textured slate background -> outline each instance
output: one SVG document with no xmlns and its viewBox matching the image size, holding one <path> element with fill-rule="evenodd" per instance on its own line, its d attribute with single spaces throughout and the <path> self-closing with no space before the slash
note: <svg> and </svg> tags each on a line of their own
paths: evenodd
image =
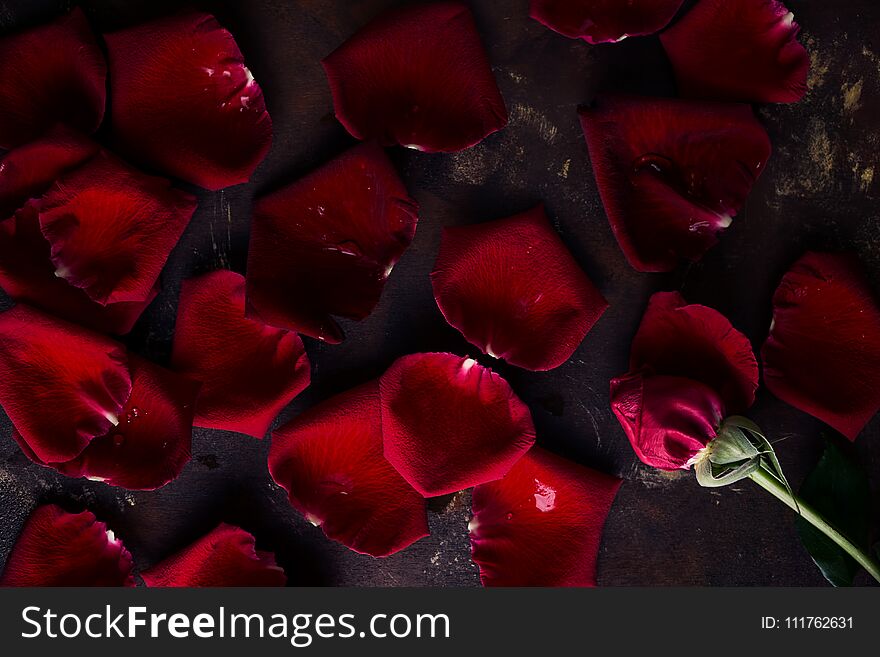
<svg viewBox="0 0 880 657">
<path fill-rule="evenodd" d="M 880 284 L 880 87 L 880 6 L 871 0 L 789 0 L 813 60 L 808 96 L 798 105 L 762 107 L 759 112 L 775 146 L 770 165 L 732 228 L 701 263 L 667 275 L 639 274 L 629 268 L 612 237 L 599 200 L 575 110 L 604 88 L 665 96 L 675 93 L 668 65 L 657 38 L 632 39 L 613 46 L 594 47 L 553 34 L 527 17 L 527 0 L 477 0 L 471 3 L 510 113 L 510 127 L 471 150 L 452 155 L 426 155 L 395 149 L 391 154 L 422 209 L 417 237 L 397 268 L 375 313 L 361 324 L 346 323 L 348 341 L 334 348 L 307 339 L 314 385 L 280 416 L 280 423 L 323 398 L 380 374 L 397 356 L 420 350 L 474 351 L 444 322 L 432 299 L 429 277 L 443 226 L 486 220 L 519 212 L 543 200 L 569 248 L 612 305 L 568 364 L 543 375 L 497 366 L 533 410 L 542 446 L 626 479 L 609 519 L 599 566 L 599 581 L 605 585 L 822 585 L 824 581 L 795 537 L 792 514 L 747 482 L 711 492 L 700 488 L 689 473 L 666 475 L 640 465 L 608 408 L 608 379 L 626 369 L 629 343 L 651 292 L 679 288 L 690 301 L 718 307 L 759 346 L 768 331 L 771 293 L 788 266 L 807 248 L 856 250 Z M 478 584 L 478 572 L 468 556 L 468 494 L 431 502 L 431 536 L 392 558 L 373 561 L 330 541 L 293 511 L 266 471 L 267 442 L 219 431 L 195 430 L 193 460 L 176 482 L 154 493 L 127 492 L 64 477 L 29 462 L 12 442 L 8 419 L 0 417 L 0 564 L 4 560 L 26 516 L 37 503 L 52 500 L 73 508 L 87 506 L 112 525 L 143 568 L 187 544 L 224 519 L 253 531 L 262 547 L 275 551 L 294 584 L 470 586 Z M 266 96 L 276 131 L 273 149 L 250 185 L 201 195 L 201 207 L 162 275 L 164 289 L 126 341 L 134 350 L 162 362 L 168 357 L 180 280 L 222 266 L 244 272 L 251 196 L 303 174 L 353 143 L 335 118 L 319 60 L 394 1 L 386 0 L 231 0 L 199 3 L 233 32 Z M 825 427 L 762 391 L 751 414 L 775 441 L 790 479 L 797 486 L 818 458 Z M 139 21 L 183 3 L 154 0 L 88 0 L 83 4 L 95 25 L 105 29 Z M 54 0 L 0 0 L 0 30 L 6 32 L 50 18 L 71 3 Z M 871 472 L 875 501 L 880 497 L 880 418 L 874 418 L 852 450 Z"/>
</svg>

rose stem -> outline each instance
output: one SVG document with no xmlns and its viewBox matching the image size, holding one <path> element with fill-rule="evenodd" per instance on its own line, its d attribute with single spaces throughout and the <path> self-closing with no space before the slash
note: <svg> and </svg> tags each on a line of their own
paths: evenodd
<svg viewBox="0 0 880 657">
<path fill-rule="evenodd" d="M 749 476 L 754 482 L 792 509 L 841 548 L 863 567 L 874 579 L 880 582 L 880 565 L 866 554 L 832 526 L 811 506 L 799 498 L 792 496 L 784 484 L 762 466 Z"/>
</svg>

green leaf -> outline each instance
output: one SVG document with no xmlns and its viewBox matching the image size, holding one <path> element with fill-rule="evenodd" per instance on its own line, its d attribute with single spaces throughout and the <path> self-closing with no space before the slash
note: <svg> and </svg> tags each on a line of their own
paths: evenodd
<svg viewBox="0 0 880 657">
<path fill-rule="evenodd" d="M 816 467 L 803 484 L 800 491 L 800 497 L 815 508 L 831 524 L 859 547 L 868 547 L 871 517 L 869 483 L 865 471 L 838 446 L 830 442 Z M 835 586 L 851 586 L 859 567 L 855 561 L 834 543 L 802 518 L 797 518 L 796 525 L 801 541 L 827 580 Z"/>
</svg>

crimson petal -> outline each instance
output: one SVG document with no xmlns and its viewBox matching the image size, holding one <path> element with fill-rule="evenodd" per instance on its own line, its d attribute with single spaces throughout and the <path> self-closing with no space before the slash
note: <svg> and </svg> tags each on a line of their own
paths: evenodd
<svg viewBox="0 0 880 657">
<path fill-rule="evenodd" d="M 172 367 L 203 384 L 196 407 L 195 424 L 203 427 L 236 431 L 260 438 L 264 436 L 272 421 L 284 407 L 309 385 L 310 377 L 309 361 L 300 338 L 295 333 L 271 327 L 245 317 L 245 278 L 230 271 L 217 271 L 182 283 L 173 348 Z"/>
<path fill-rule="evenodd" d="M 242 529 L 224 523 L 211 532 L 183 550 L 142 573 L 143 582 L 149 587 L 262 587 L 285 586 L 287 579 L 282 568 L 276 565 L 273 553 L 256 550 L 254 536 Z"/>
<path fill-rule="evenodd" d="M 27 521 L 17 542 L 11 552 L 0 580 L 0 586 L 13 587 L 85 587 L 134 586 L 131 555 L 103 522 L 98 522 L 90 511 L 71 515 L 56 505 L 44 505 L 36 509 Z"/>
<path fill-rule="evenodd" d="M 653 34 L 667 25 L 681 6 L 684 0 L 629 0 L 625 2 L 618 0 L 531 0 L 531 16 L 549 28 L 571 38 L 580 38 L 592 44 L 620 41 L 627 37 Z"/>
<path fill-rule="evenodd" d="M 534 443 L 535 431 L 529 409 L 514 393 L 503 378 L 471 359 L 445 353 L 427 353 L 405 356 L 397 360 L 380 379 L 384 455 L 407 481 L 426 497 L 442 495 L 501 478 Z"/>
<path fill-rule="evenodd" d="M 405 7 L 387 13 L 358 32 L 322 62 L 331 88 L 336 116 L 351 134 L 359 139 L 379 139 L 384 146 L 397 144 L 427 152 L 449 152 L 462 150 L 478 143 L 507 124 L 507 112 L 469 8 L 461 2 L 437 2 Z"/>
<path fill-rule="evenodd" d="M 59 125 L 52 128 L 39 139 L 14 149 L 5 155 L 0 162 L 0 216 L 7 217 L 26 204 L 30 199 L 40 197 L 64 173 L 82 164 L 95 155 L 100 149 L 97 143 L 64 126 Z"/>
<path fill-rule="evenodd" d="M 739 413 L 746 411 L 754 402 L 759 376 L 757 361 L 748 338 L 734 328 L 724 316 L 713 308 L 695 304 L 689 305 L 678 292 L 662 292 L 653 294 L 631 348 L 630 371 L 648 368 L 656 374 L 690 378 L 708 385 L 720 395 L 729 411 Z"/>
<path fill-rule="evenodd" d="M 479 566 L 483 586 L 530 586 L 552 587 L 596 585 L 596 565 L 604 524 L 622 480 L 561 458 L 534 446 L 501 480 L 475 487 L 473 494 L 473 518 L 469 525 L 474 560 Z"/>
<path fill-rule="evenodd" d="M 80 327 L 50 317 L 20 304 L 0 315 L 0 402 L 17 430 L 34 454 L 43 462 L 66 462 L 78 456 L 95 438 L 105 435 L 117 424 L 132 388 L 125 349 L 116 342 Z"/>
<path fill-rule="evenodd" d="M 438 260 L 431 276 L 436 301 L 446 320 L 485 353 L 530 370 L 549 370 L 563 364 L 572 354 L 607 307 L 607 302 L 580 268 L 550 225 L 542 205 L 532 210 L 510 218 L 474 225 L 444 229 Z"/>
<path fill-rule="evenodd" d="M 141 174 L 104 150 L 88 162 L 60 178 L 39 202 L 39 220 L 43 234 L 51 246 L 51 259 L 56 268 L 56 275 L 86 292 L 90 298 L 102 305 L 120 302 L 144 302 L 152 295 L 160 273 L 172 249 L 178 241 L 196 208 L 195 197 L 171 187 L 168 180 Z"/>
<path fill-rule="evenodd" d="M 0 147 L 8 149 L 30 141 L 58 122 L 67 124 L 85 132 L 93 132 L 100 124 L 105 110 L 107 65 L 82 10 L 75 8 L 70 13 L 52 22 L 15 35 L 0 38 L 0 61 L 7 63 L 0 70 Z"/>
<path fill-rule="evenodd" d="M 132 378 L 132 391 L 120 417 L 120 423 L 108 433 L 92 441 L 76 459 L 66 463 L 51 463 L 47 465 L 70 477 L 83 477 L 132 490 L 156 490 L 175 479 L 190 459 L 194 407 L 199 388 L 197 383 L 134 355 L 129 355 L 129 367 Z"/>
<path fill-rule="evenodd" d="M 384 457 L 378 383 L 372 382 L 336 396 L 309 410 L 274 432 L 269 458 L 269 468 L 274 480 L 288 491 L 291 504 L 305 515 L 313 524 L 320 525 L 327 536 L 358 552 L 376 557 L 384 557 L 399 551 L 428 534 L 425 504 L 423 497 L 409 485 Z"/>
<path fill-rule="evenodd" d="M 646 464 L 664 470 L 689 469 L 698 453 L 716 436 L 725 415 L 724 404 L 717 392 L 707 385 L 691 379 L 672 376 L 654 376 L 636 373 L 611 380 L 611 406 L 639 458 Z"/>
<path fill-rule="evenodd" d="M 417 208 L 384 152 L 376 144 L 368 143 L 351 149 L 304 178 L 257 201 L 254 209 L 247 275 L 248 310 L 250 315 L 272 325 L 293 330 L 332 343 L 339 343 L 344 336 L 331 315 L 360 320 L 367 316 L 377 303 L 390 272 L 414 237 L 417 221 Z"/>
<path fill-rule="evenodd" d="M 607 96 L 598 100 L 595 107 L 581 111 L 581 119 L 599 191 L 614 234 L 631 265 L 639 271 L 668 271 L 676 267 L 681 258 L 697 261 L 717 240 L 717 235 L 728 226 L 741 208 L 770 155 L 770 141 L 747 105 L 706 103 L 668 99 L 648 99 L 620 96 Z"/>
<path fill-rule="evenodd" d="M 822 420 L 853 441 L 880 408 L 880 307 L 857 261 L 848 255 L 810 252 L 797 261 L 783 279 L 773 298 L 774 315 L 769 336 L 763 347 L 764 382 L 771 392 L 784 401 Z"/>
<path fill-rule="evenodd" d="M 123 150 L 136 159 L 171 175 L 212 190 L 246 182 L 268 152 L 272 137 L 272 126 L 261 89 L 246 66 L 233 36 L 208 14 L 189 11 L 105 35 L 110 63 L 113 132 Z"/>
<path fill-rule="evenodd" d="M 689 97 L 755 102 L 797 102 L 805 93 L 810 62 L 807 52 L 797 40 L 799 27 L 793 20 L 793 15 L 779 0 L 701 0 L 683 18 L 662 34 L 660 38 L 673 66 L 680 94 Z"/>
<path fill-rule="evenodd" d="M 123 302 L 101 305 L 92 300 L 82 289 L 74 287 L 55 275 L 55 268 L 50 259 L 50 248 L 40 229 L 38 213 L 34 204 L 23 208 L 14 216 L 0 223 L 0 285 L 12 298 L 83 326 L 104 333 L 127 334 L 148 305 L 157 295 L 159 290 L 158 283 L 143 302 Z"/>
</svg>

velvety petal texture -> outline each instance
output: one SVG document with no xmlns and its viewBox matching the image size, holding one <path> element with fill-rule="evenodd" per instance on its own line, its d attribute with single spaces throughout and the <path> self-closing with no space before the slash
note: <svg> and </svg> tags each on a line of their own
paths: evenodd
<svg viewBox="0 0 880 657">
<path fill-rule="evenodd" d="M 158 292 L 158 284 L 143 301 L 114 303 L 102 305 L 91 299 L 86 292 L 55 275 L 56 267 L 52 264 L 50 245 L 42 233 L 39 222 L 40 197 L 64 174 L 87 162 L 99 152 L 100 148 L 96 143 L 74 131 L 59 125 L 49 131 L 41 138 L 11 151 L 0 160 L 0 217 L 8 217 L 0 222 L 0 287 L 13 298 L 99 332 L 121 334 L 128 333 L 135 322 Z"/>
<path fill-rule="evenodd" d="M 42 232 L 49 243 L 56 276 L 81 289 L 93 300 L 102 305 L 121 302 L 144 302 L 153 294 L 159 275 L 172 249 L 177 243 L 195 210 L 195 197 L 171 187 L 168 180 L 140 173 L 106 151 L 102 151 L 84 165 L 61 177 L 39 202 L 39 220 Z"/>
<path fill-rule="evenodd" d="M 426 497 L 442 495 L 501 478 L 534 443 L 535 431 L 529 409 L 514 393 L 502 377 L 472 359 L 445 353 L 426 353 L 405 356 L 397 360 L 380 379 L 384 455 L 409 483 Z"/>
<path fill-rule="evenodd" d="M 0 580 L 0 586 L 9 587 L 101 587 L 134 586 L 131 555 L 103 522 L 98 522 L 91 512 L 72 514 L 55 505 L 44 505 L 36 509 L 27 521 L 17 542 L 10 553 Z"/>
<path fill-rule="evenodd" d="M 264 322 L 332 343 L 339 343 L 344 336 L 333 315 L 358 320 L 368 316 L 378 302 L 387 278 L 414 236 L 418 217 L 418 209 L 382 149 L 372 142 L 349 150 L 304 178 L 256 201 L 252 225 L 247 274 L 248 315 Z"/>
<path fill-rule="evenodd" d="M 559 366 L 569 359 L 607 307 L 607 302 L 580 268 L 550 224 L 541 205 L 532 210 L 510 218 L 474 225 L 444 229 L 439 255 L 431 277 L 436 301 L 447 321 L 464 335 L 467 340 L 489 355 L 530 370 L 548 370 Z"/>
<path fill-rule="evenodd" d="M 99 332 L 122 335 L 128 333 L 146 308 L 159 292 L 158 283 L 151 291 L 145 300 L 140 302 L 121 302 L 102 305 L 91 299 L 85 291 L 72 285 L 55 275 L 56 269 L 50 258 L 50 247 L 40 229 L 37 204 L 30 204 L 8 219 L 0 223 L 0 287 L 14 299 Z"/>
<path fill-rule="evenodd" d="M 684 0 L 530 0 L 531 16 L 553 30 L 571 38 L 579 38 L 593 44 L 620 41 L 627 37 L 653 34 L 668 25 L 682 4 Z"/>
<path fill-rule="evenodd" d="M 377 139 L 384 145 L 398 144 L 421 151 L 458 151 L 478 143 L 507 124 L 507 112 L 469 8 L 461 2 L 436 2 L 403 6 L 383 15 L 358 32 L 323 61 L 332 94 L 337 118 L 353 136 L 359 139 Z"/>
<path fill-rule="evenodd" d="M 321 526 L 327 536 L 358 552 L 376 557 L 384 557 L 399 551 L 428 534 L 425 502 L 421 494 L 411 487 L 384 457 L 379 390 L 378 382 L 373 381 L 336 396 L 312 408 L 273 432 L 268 468 L 274 480 L 288 491 L 291 504 L 306 516 L 313 524 Z"/>
<path fill-rule="evenodd" d="M 173 345 L 172 365 L 174 369 L 202 383 L 195 416 L 196 426 L 235 431 L 262 438 L 279 412 L 310 384 L 309 361 L 300 337 L 293 332 L 268 326 L 245 316 L 245 278 L 231 271 L 217 271 L 186 281 L 182 284 Z"/>
<path fill-rule="evenodd" d="M 647 369 L 657 374 L 685 377 L 704 383 L 718 392 L 729 412 L 742 413 L 753 404 L 759 380 L 758 364 L 748 338 L 732 326 L 728 319 L 715 309 L 697 304 L 689 305 L 678 292 L 659 292 L 652 296 L 631 348 L 630 371 Z"/>
<path fill-rule="evenodd" d="M 731 224 L 770 156 L 770 143 L 766 133 L 747 105 L 698 102 L 673 99 L 653 99 L 614 95 L 599 98 L 593 107 L 581 110 L 581 119 L 598 188 L 614 234 L 631 265 L 639 271 L 670 271 L 683 259 L 696 261 L 718 240 L 717 235 Z"/>
<path fill-rule="evenodd" d="M 810 62 L 809 55 L 797 39 L 799 28 L 792 13 L 779 0 L 700 0 L 685 16 L 659 36 L 672 64 L 680 94 L 687 97 L 752 102 L 796 102 L 805 95 Z"/>
<path fill-rule="evenodd" d="M 75 325 L 56 319 L 20 304 L 0 315 L 0 402 L 16 429 L 36 456 L 43 462 L 66 462 L 78 456 L 93 440 L 108 433 L 118 425 L 133 386 L 125 349 L 118 343 Z"/>
<path fill-rule="evenodd" d="M 285 586 L 287 579 L 283 569 L 276 565 L 274 555 L 268 552 L 256 550 L 254 536 L 242 529 L 226 524 L 222 524 L 211 532 L 176 554 L 140 574 L 148 587 L 264 587 Z"/>
<path fill-rule="evenodd" d="M 796 262 L 784 277 L 773 298 L 773 320 L 769 336 L 763 347 L 764 381 L 770 391 L 784 401 L 822 420 L 851 440 L 855 439 L 867 423 L 880 409 L 880 306 L 858 262 L 851 255 L 809 252 Z"/>
<path fill-rule="evenodd" d="M 83 13 L 78 7 L 50 23 L 12 35 L 0 37 L 0 59 L 4 64 L 0 69 L 0 148 L 11 148 L 32 140 L 57 123 L 64 123 L 88 133 L 93 132 L 100 124 L 105 110 L 107 66 L 103 55 Z"/>
<path fill-rule="evenodd" d="M 479 565 L 483 586 L 583 587 L 596 585 L 596 565 L 605 521 L 622 480 L 561 458 L 534 446 L 501 480 L 477 486 L 473 492 L 473 517 L 469 526 L 474 561 Z"/>
<path fill-rule="evenodd" d="M 743 413 L 753 404 L 758 384 L 758 366 L 749 340 L 715 309 L 695 304 L 688 305 L 678 292 L 659 292 L 651 298 L 631 348 L 630 372 L 611 381 L 611 406 L 638 456 L 644 463 L 665 470 L 688 469 L 699 452 L 716 436 L 722 422 L 728 413 Z"/>
<path fill-rule="evenodd" d="M 7 218 L 29 201 L 41 197 L 62 174 L 84 163 L 98 153 L 100 147 L 97 143 L 75 131 L 62 125 L 57 125 L 45 133 L 42 137 L 10 151 L 0 159 L 0 217 Z"/>
<path fill-rule="evenodd" d="M 701 450 L 715 437 L 725 416 L 724 405 L 718 393 L 707 385 L 687 378 L 668 376 L 654 376 L 638 373 L 611 380 L 611 407 L 640 459 L 648 465 L 665 470 L 688 469 Z"/>
<path fill-rule="evenodd" d="M 128 358 L 132 381 L 132 390 L 120 416 L 119 423 L 106 434 L 93 440 L 77 458 L 69 462 L 46 464 L 69 477 L 83 477 L 132 490 L 152 490 L 162 487 L 176 478 L 191 458 L 193 415 L 199 384 L 139 357 L 130 354 Z"/>
<path fill-rule="evenodd" d="M 198 12 L 183 12 L 105 35 L 110 64 L 112 123 L 113 133 L 121 149 L 137 161 L 171 175 L 212 190 L 246 182 L 267 153 L 272 139 L 271 122 L 260 87 L 247 67 L 233 36 L 210 15 Z"/>
</svg>

